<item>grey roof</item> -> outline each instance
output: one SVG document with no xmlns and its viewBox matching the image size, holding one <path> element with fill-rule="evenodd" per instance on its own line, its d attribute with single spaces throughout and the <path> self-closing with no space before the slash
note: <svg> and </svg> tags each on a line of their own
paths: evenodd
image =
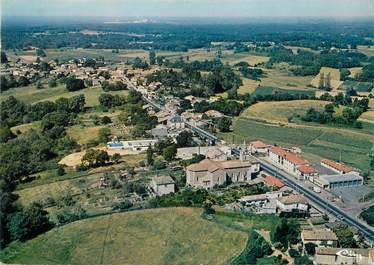
<svg viewBox="0 0 374 265">
<path fill-rule="evenodd" d="M 168 120 L 172 123 L 181 123 L 183 122 L 183 118 L 179 115 L 175 115 Z"/>
<path fill-rule="evenodd" d="M 364 179 L 360 176 L 354 173 L 349 173 L 345 174 L 329 175 L 320 176 L 319 178 L 327 182 L 328 183 L 351 181 L 357 180 L 361 180 Z"/>
<path fill-rule="evenodd" d="M 173 179 L 169 176 L 155 176 L 153 179 L 157 185 L 172 184 L 174 184 L 175 183 Z"/>
</svg>

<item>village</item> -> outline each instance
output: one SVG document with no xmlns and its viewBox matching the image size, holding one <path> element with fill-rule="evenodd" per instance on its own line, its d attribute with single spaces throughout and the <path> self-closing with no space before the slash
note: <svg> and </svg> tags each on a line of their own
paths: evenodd
<svg viewBox="0 0 374 265">
<path fill-rule="evenodd" d="M 306 251 L 305 246 L 311 243 L 315 245 L 314 262 L 325 264 L 339 263 L 356 264 L 373 264 L 373 251 L 365 248 L 338 248 L 338 240 L 333 228 L 342 223 L 340 219 L 309 200 L 299 191 L 289 186 L 279 176 L 269 173 L 260 167 L 263 162 L 270 164 L 277 170 L 292 176 L 298 183 L 312 191 L 317 196 L 357 216 L 365 206 L 358 201 L 370 192 L 364 185 L 364 178 L 359 170 L 336 161 L 325 159 L 313 164 L 302 158 L 304 152 L 298 147 L 283 147 L 273 143 L 266 143 L 260 140 L 239 144 L 228 143 L 224 141 L 215 142 L 200 136 L 193 128 L 202 128 L 213 133 L 224 129 L 217 127 L 217 121 L 225 119 L 226 115 L 216 110 L 210 109 L 203 112 L 196 112 L 192 106 L 206 100 L 192 95 L 186 96 L 183 100 L 168 93 L 168 89 L 160 82 L 148 82 L 143 71 L 131 68 L 123 64 L 108 65 L 103 61 L 84 58 L 60 64 L 52 60 L 46 64 L 54 70 L 41 72 L 36 68 L 40 63 L 27 64 L 21 61 L 5 70 L 18 79 L 23 78 L 34 80 L 39 75 L 53 77 L 73 76 L 91 86 L 120 83 L 128 89 L 138 91 L 146 101 L 141 107 L 150 115 L 157 118 L 157 126 L 149 131 L 149 138 L 121 139 L 117 136 L 107 143 L 104 149 L 111 155 L 145 154 L 154 148 L 161 141 L 170 141 L 176 143 L 179 135 L 186 134 L 191 146 L 178 147 L 175 156 L 176 161 L 190 161 L 188 165 L 182 165 L 185 177 L 185 186 L 178 186 L 172 176 L 158 173 L 150 178 L 147 188 L 150 198 L 166 196 L 187 188 L 208 190 L 214 194 L 218 190 L 257 185 L 267 186 L 262 191 L 239 197 L 233 202 L 226 203 L 222 206 L 233 211 L 256 214 L 274 214 L 283 217 L 293 217 L 304 218 L 308 221 L 302 228 L 300 236 L 302 241 L 301 248 Z M 103 177 L 90 188 L 104 189 L 108 186 L 107 179 Z M 211 96 L 207 102 L 212 103 L 220 100 L 220 96 Z M 355 230 L 355 237 L 358 241 L 363 236 Z M 143 199 L 135 196 L 132 203 Z M 66 166 L 73 166 L 66 163 L 62 160 L 60 164 Z M 188 102 L 181 112 L 181 105 Z M 155 67 L 152 71 L 158 71 L 161 67 Z M 88 65 L 95 64 L 95 68 Z M 235 151 L 239 150 L 239 156 Z"/>
</svg>

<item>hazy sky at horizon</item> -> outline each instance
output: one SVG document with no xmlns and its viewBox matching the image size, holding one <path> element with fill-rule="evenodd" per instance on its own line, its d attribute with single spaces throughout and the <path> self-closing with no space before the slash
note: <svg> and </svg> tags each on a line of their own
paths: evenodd
<svg viewBox="0 0 374 265">
<path fill-rule="evenodd" d="M 374 0 L 1 0 L 3 16 L 104 16 L 108 17 L 115 16 L 119 16 L 123 17 L 130 16 L 153 17 L 151 16 L 166 17 L 260 17 L 264 16 L 269 17 L 304 17 L 302 16 L 335 17 L 346 16 L 351 17 L 374 16 Z"/>
</svg>

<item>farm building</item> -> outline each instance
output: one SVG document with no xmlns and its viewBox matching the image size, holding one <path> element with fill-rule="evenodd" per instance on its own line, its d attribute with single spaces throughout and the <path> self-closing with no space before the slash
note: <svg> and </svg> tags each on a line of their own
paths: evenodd
<svg viewBox="0 0 374 265">
<path fill-rule="evenodd" d="M 352 172 L 350 173 L 345 174 L 329 175 L 324 175 L 314 179 L 314 183 L 320 187 L 328 190 L 343 187 L 354 187 L 358 186 L 363 185 L 363 177 L 361 177 L 358 173 Z"/>
<path fill-rule="evenodd" d="M 207 189 L 212 188 L 217 185 L 223 185 L 228 182 L 244 182 L 248 181 L 252 179 L 252 174 L 257 173 L 259 168 L 259 163 L 255 162 L 235 160 L 223 161 L 216 161 L 209 159 L 205 159 L 200 162 L 189 166 L 186 168 L 187 178 L 186 182 L 188 186 L 203 188 Z"/>
<path fill-rule="evenodd" d="M 336 247 L 338 242 L 338 239 L 336 235 L 333 231 L 327 230 L 302 230 L 301 233 L 301 239 L 304 246 L 308 243 L 312 243 L 319 247 Z"/>
<path fill-rule="evenodd" d="M 157 176 L 153 177 L 151 182 L 151 186 L 153 190 L 158 196 L 162 196 L 170 193 L 174 193 L 175 191 L 175 181 L 169 176 Z"/>
<path fill-rule="evenodd" d="M 302 211 L 308 211 L 309 207 L 309 205 L 305 198 L 301 195 L 289 195 L 291 196 L 282 197 L 277 199 L 277 208 L 278 208 L 280 212 L 292 212 L 293 210 Z"/>
<path fill-rule="evenodd" d="M 269 159 L 275 164 L 279 165 L 287 171 L 295 175 L 300 179 L 303 180 L 312 178 L 318 175 L 317 171 L 313 167 L 308 164 L 308 162 L 291 152 L 280 147 L 274 146 L 269 149 L 268 155 Z"/>
</svg>

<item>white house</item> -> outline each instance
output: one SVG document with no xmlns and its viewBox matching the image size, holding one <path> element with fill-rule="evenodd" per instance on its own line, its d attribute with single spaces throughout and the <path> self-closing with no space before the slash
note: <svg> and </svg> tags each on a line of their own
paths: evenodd
<svg viewBox="0 0 374 265">
<path fill-rule="evenodd" d="M 162 196 L 170 193 L 174 193 L 175 191 L 175 183 L 173 179 L 169 176 L 156 176 L 152 178 L 151 185 L 153 190 L 158 196 Z"/>
<path fill-rule="evenodd" d="M 309 207 L 309 205 L 305 198 L 301 195 L 289 195 L 291 196 L 282 197 L 277 199 L 277 208 L 278 208 L 280 212 L 292 212 L 293 210 L 304 211 L 308 211 Z"/>
</svg>

